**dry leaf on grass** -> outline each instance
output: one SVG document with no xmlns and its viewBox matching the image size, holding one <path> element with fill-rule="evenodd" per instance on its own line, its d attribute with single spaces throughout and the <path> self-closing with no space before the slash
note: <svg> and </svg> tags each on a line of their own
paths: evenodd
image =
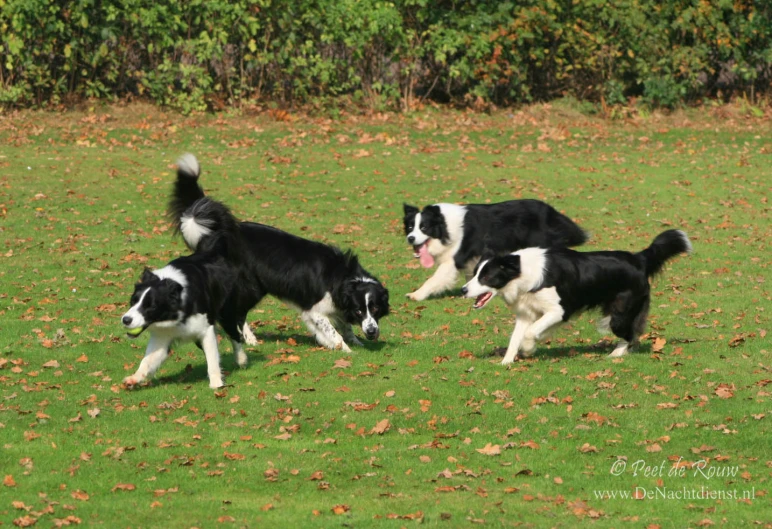
<svg viewBox="0 0 772 529">
<path fill-rule="evenodd" d="M 490 456 L 500 455 L 501 453 L 500 445 L 496 444 L 497 445 L 492 445 L 491 443 L 487 443 L 484 447 L 476 450 L 479 453 Z"/>
<path fill-rule="evenodd" d="M 389 430 L 391 425 L 388 419 L 383 419 L 376 424 L 370 431 L 371 434 L 376 434 L 381 435 L 385 433 L 385 432 Z"/>
</svg>

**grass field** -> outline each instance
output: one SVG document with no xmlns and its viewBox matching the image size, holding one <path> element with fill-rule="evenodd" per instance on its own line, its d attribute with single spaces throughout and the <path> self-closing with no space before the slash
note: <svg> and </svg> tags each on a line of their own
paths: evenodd
<svg viewBox="0 0 772 529">
<path fill-rule="evenodd" d="M 592 120 L 555 105 L 491 115 L 437 112 L 331 120 L 274 115 L 180 116 L 134 105 L 79 113 L 0 115 L 0 476 L 0 525 L 139 527 L 409 527 L 420 522 L 431 527 L 500 526 L 535 527 L 770 527 L 772 348 L 769 344 L 772 139 L 770 120 L 747 117 L 731 108 L 616 122 Z M 348 355 L 318 348 L 293 310 L 268 299 L 249 315 L 260 345 L 248 349 L 250 367 L 238 370 L 226 339 L 220 344 L 228 388 L 215 392 L 208 388 L 204 356 L 191 344 L 179 346 L 150 386 L 127 392 L 120 381 L 137 367 L 148 337 L 127 341 L 118 321 L 144 266 L 159 267 L 186 250 L 163 216 L 177 157 L 188 150 L 200 158 L 206 191 L 229 204 L 237 215 L 358 252 L 364 265 L 390 288 L 393 313 L 381 322 L 382 339 Z M 592 233 L 587 249 L 643 249 L 661 230 L 680 227 L 690 235 L 696 252 L 670 261 L 655 283 L 648 331 L 639 350 L 622 359 L 606 359 L 613 343 L 596 332 L 592 312 L 563 327 L 527 361 L 504 368 L 496 351 L 507 344 L 514 322 L 499 299 L 481 311 L 471 311 L 472 301 L 453 294 L 417 304 L 404 298 L 433 272 L 420 268 L 402 234 L 402 203 L 491 202 L 515 198 L 542 198 Z"/>
</svg>

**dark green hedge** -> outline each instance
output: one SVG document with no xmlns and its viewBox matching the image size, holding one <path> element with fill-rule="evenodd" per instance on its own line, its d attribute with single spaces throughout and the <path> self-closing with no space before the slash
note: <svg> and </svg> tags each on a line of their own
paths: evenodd
<svg viewBox="0 0 772 529">
<path fill-rule="evenodd" d="M 502 105 L 571 95 L 579 99 L 617 104 L 634 95 L 653 106 L 671 106 L 708 96 L 768 93 L 772 76 L 772 2 L 744 0 L 528 0 L 517 1 L 377 0 L 72 0 L 0 0 L 0 104 L 22 106 L 51 104 L 84 97 L 109 98 L 141 96 L 188 111 L 248 100 L 269 100 L 287 104 L 322 102 L 343 94 L 370 107 L 409 106 L 421 98 L 458 103 L 480 100 Z"/>
</svg>

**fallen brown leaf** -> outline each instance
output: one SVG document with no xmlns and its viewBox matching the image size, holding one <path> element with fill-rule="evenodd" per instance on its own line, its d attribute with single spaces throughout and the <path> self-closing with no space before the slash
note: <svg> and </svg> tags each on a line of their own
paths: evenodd
<svg viewBox="0 0 772 529">
<path fill-rule="evenodd" d="M 338 515 L 343 514 L 350 511 L 351 510 L 350 506 L 342 504 L 338 505 L 336 505 L 330 510 L 334 513 L 332 514 Z"/>
<path fill-rule="evenodd" d="M 385 432 L 389 430 L 391 425 L 388 419 L 383 419 L 376 424 L 370 431 L 370 434 L 376 434 L 381 435 L 385 433 Z"/>
<path fill-rule="evenodd" d="M 487 443 L 484 447 L 476 450 L 479 453 L 490 456 L 500 455 L 501 453 L 500 445 L 496 444 L 497 445 L 492 445 L 491 443 Z"/>
</svg>

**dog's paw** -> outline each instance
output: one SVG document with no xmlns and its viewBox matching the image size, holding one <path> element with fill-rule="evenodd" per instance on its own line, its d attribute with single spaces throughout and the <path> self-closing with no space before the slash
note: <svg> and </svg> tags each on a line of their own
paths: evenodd
<svg viewBox="0 0 772 529">
<path fill-rule="evenodd" d="M 535 351 L 536 347 L 536 341 L 534 336 L 530 335 L 526 335 L 522 340 L 520 349 L 522 354 L 525 356 L 529 356 Z"/>
<path fill-rule="evenodd" d="M 407 295 L 405 296 L 414 301 L 422 301 L 426 299 L 428 297 L 425 295 L 421 294 L 416 291 L 417 292 L 413 292 L 406 294 Z"/>
<path fill-rule="evenodd" d="M 517 360 L 517 356 L 507 357 L 506 355 L 501 362 L 501 365 L 508 365 L 512 364 Z"/>
<path fill-rule="evenodd" d="M 222 379 L 223 378 L 213 378 L 215 379 L 210 379 L 209 387 L 212 389 L 218 389 L 224 387 L 225 385 Z"/>
<path fill-rule="evenodd" d="M 258 345 L 258 341 L 247 323 L 245 323 L 242 330 L 242 335 L 245 344 L 252 346 Z"/>
<path fill-rule="evenodd" d="M 238 355 L 236 358 L 236 362 L 239 368 L 243 368 L 247 367 L 248 363 L 248 359 L 246 354 L 241 354 L 243 355 Z"/>
<path fill-rule="evenodd" d="M 348 353 L 352 353 L 352 351 L 350 347 L 344 342 L 344 343 L 339 344 L 339 346 L 335 348 L 338 349 L 344 352 Z"/>
<path fill-rule="evenodd" d="M 134 374 L 123 379 L 123 385 L 130 389 L 135 387 L 144 382 L 145 378 Z"/>
</svg>

